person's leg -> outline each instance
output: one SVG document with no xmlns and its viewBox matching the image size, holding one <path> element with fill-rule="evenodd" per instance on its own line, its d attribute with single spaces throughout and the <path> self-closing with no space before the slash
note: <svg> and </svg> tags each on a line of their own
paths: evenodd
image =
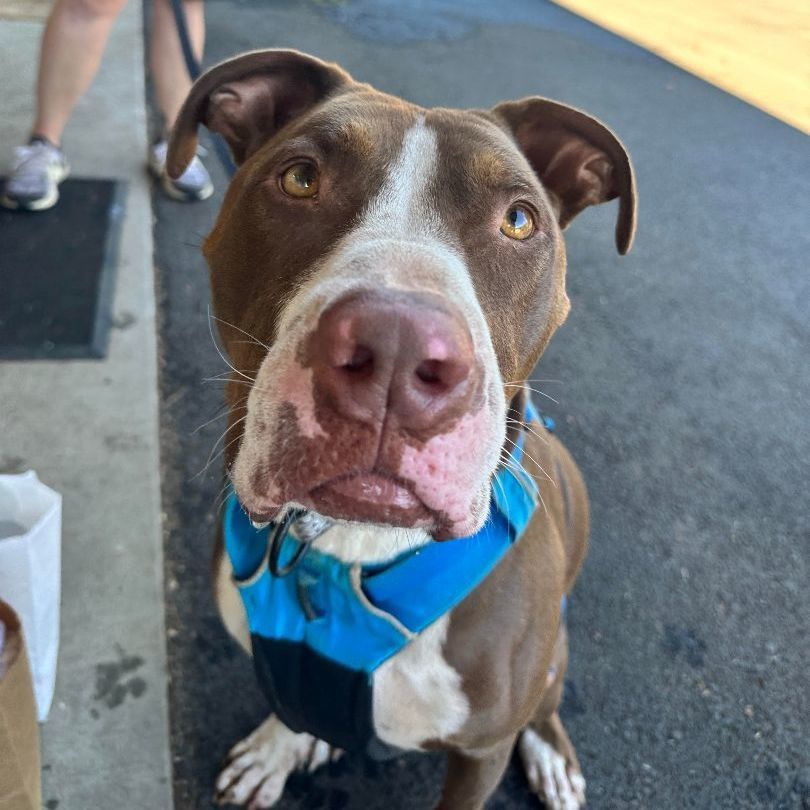
<svg viewBox="0 0 810 810">
<path fill-rule="evenodd" d="M 79 98 L 89 86 L 97 71 L 113 22 L 128 0 L 56 0 L 45 27 L 41 44 L 36 100 L 36 114 L 29 142 L 15 149 L 15 157 L 0 200 L 0 205 L 11 209 L 44 210 L 53 206 L 59 200 L 59 185 L 69 174 L 68 163 L 59 146 L 64 128 Z"/>
<path fill-rule="evenodd" d="M 214 188 L 209 175 L 200 159 L 196 156 L 182 176 L 176 180 L 169 178 L 165 171 L 168 136 L 191 86 L 191 80 L 186 66 L 174 17 L 169 0 L 154 0 L 150 38 L 149 57 L 150 70 L 154 84 L 157 104 L 163 116 L 164 132 L 152 149 L 150 157 L 150 167 L 167 194 L 175 199 L 183 201 L 204 200 L 212 194 Z M 199 0 L 182 0 L 191 44 L 196 57 L 201 61 L 205 34 L 203 1 Z"/>
<path fill-rule="evenodd" d="M 150 42 L 149 64 L 154 83 L 157 103 L 163 115 L 166 132 L 170 131 L 191 86 L 191 80 L 187 71 L 174 18 L 169 0 L 154 0 Z M 201 60 L 205 38 L 204 8 L 202 0 L 183 0 L 189 36 L 197 61 Z"/>
<path fill-rule="evenodd" d="M 88 88 L 98 69 L 112 24 L 128 0 L 56 0 L 46 25 L 41 44 L 37 91 L 37 111 L 31 134 L 42 136 L 56 146 L 60 143 L 63 130 L 79 98 Z"/>
</svg>

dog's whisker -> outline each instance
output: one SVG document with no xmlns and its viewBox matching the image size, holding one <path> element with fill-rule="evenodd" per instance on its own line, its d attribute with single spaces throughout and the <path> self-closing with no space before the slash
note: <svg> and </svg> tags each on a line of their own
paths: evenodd
<svg viewBox="0 0 810 810">
<path fill-rule="evenodd" d="M 518 478 L 524 491 L 527 491 L 525 484 L 527 479 L 532 487 L 532 492 L 539 493 L 539 488 L 535 480 L 528 472 L 522 464 L 509 450 L 504 448 L 502 452 L 506 452 L 507 456 L 504 460 L 505 466 L 515 471 L 519 471 L 523 472 L 526 480 L 520 475 Z"/>
<path fill-rule="evenodd" d="M 509 499 L 506 493 L 505 488 L 502 483 L 496 475 L 493 479 L 495 483 L 499 486 L 501 493 L 503 497 L 503 501 L 506 505 L 507 519 L 511 524 L 510 503 Z"/>
<path fill-rule="evenodd" d="M 214 496 L 212 500 L 214 503 L 219 502 L 223 495 L 228 491 L 229 487 L 229 483 L 226 478 L 226 480 Z M 217 509 L 218 512 L 218 506 Z"/>
<path fill-rule="evenodd" d="M 253 383 L 243 380 L 235 379 L 231 376 L 230 378 L 220 378 L 222 379 L 212 378 L 204 379 L 203 382 L 219 382 L 228 385 L 240 385 L 246 387 L 252 391 L 254 390 L 259 393 L 271 393 L 269 389 L 256 387 Z"/>
<path fill-rule="evenodd" d="M 543 435 L 533 428 L 529 423 L 507 417 L 507 425 L 513 425 L 525 430 L 529 433 L 533 435 L 545 444 L 549 444 L 549 439 L 547 435 Z"/>
<path fill-rule="evenodd" d="M 203 378 L 204 381 L 228 381 L 234 377 L 232 371 L 228 371 Z M 252 377 L 250 376 L 251 372 L 243 371 L 239 373 L 251 380 L 251 382 L 255 382 L 258 371 L 254 372 Z"/>
<path fill-rule="evenodd" d="M 195 475 L 192 479 L 193 480 L 205 473 L 212 463 L 225 453 L 231 446 L 242 438 L 242 433 L 234 437 L 215 454 L 209 457 L 209 458 L 202 470 Z"/>
<path fill-rule="evenodd" d="M 210 316 L 215 320 L 224 325 L 234 329 L 249 338 L 254 343 L 269 351 L 270 347 L 250 333 L 243 329 L 227 321 L 216 316 Z"/>
<path fill-rule="evenodd" d="M 504 383 L 505 387 L 509 387 L 522 389 L 530 393 L 535 393 L 550 400 L 556 404 L 559 404 L 558 400 L 540 389 L 536 387 L 533 387 L 525 383 L 521 384 L 515 383 Z"/>
<path fill-rule="evenodd" d="M 528 474 L 523 466 L 513 461 L 508 460 L 505 464 L 506 467 L 514 472 L 520 486 L 527 495 L 537 497 L 542 505 L 546 515 L 548 511 L 540 489 L 532 477 Z M 531 484 L 531 488 L 528 487 L 527 480 Z M 522 471 L 523 475 L 518 474 Z"/>
<path fill-rule="evenodd" d="M 213 446 L 212 450 L 216 448 L 219 443 L 223 440 L 230 431 L 239 425 L 247 419 L 248 415 L 249 414 L 245 414 L 227 427 L 216 441 Z"/>
<path fill-rule="evenodd" d="M 214 508 L 215 512 L 215 516 L 219 514 L 226 502 L 231 492 L 231 484 L 229 480 L 226 480 L 226 482 L 221 489 L 217 497 L 217 501 Z"/>
<path fill-rule="evenodd" d="M 242 386 L 247 388 L 251 391 L 255 391 L 258 393 L 270 394 L 271 393 L 270 389 L 263 388 L 259 388 L 254 385 L 243 380 L 233 379 L 227 379 L 223 380 L 204 380 L 204 382 L 220 382 L 229 385 Z"/>
<path fill-rule="evenodd" d="M 539 499 L 545 514 L 548 514 L 548 510 L 542 495 L 540 488 L 529 473 L 525 469 L 521 463 L 515 458 L 509 450 L 505 450 L 507 452 L 518 469 L 522 471 L 531 482 L 534 488 L 534 493 Z M 520 482 L 523 478 L 522 476 L 517 476 Z"/>
<path fill-rule="evenodd" d="M 225 409 L 193 430 L 191 435 L 194 435 L 198 433 L 206 427 L 224 417 L 229 415 L 232 411 L 238 411 L 246 409 L 248 405 L 238 405 L 232 408 L 229 406 L 225 406 Z"/>
<path fill-rule="evenodd" d="M 229 371 L 223 373 L 203 378 L 203 382 L 214 382 L 221 381 L 226 382 L 230 381 L 233 377 L 233 373 Z M 255 376 L 250 380 L 255 382 Z M 248 376 L 247 374 L 244 376 Z"/>
<path fill-rule="evenodd" d="M 214 511 L 216 516 L 220 512 L 226 501 L 230 493 L 231 487 L 231 483 L 227 476 L 225 482 L 215 497 L 216 502 Z"/>
<path fill-rule="evenodd" d="M 220 348 L 214 335 L 212 324 L 212 317 L 209 305 L 208 310 L 208 321 L 209 333 L 216 349 L 221 358 L 232 371 L 252 383 L 254 381 L 245 374 L 237 369 L 226 357 L 222 350 Z"/>
<path fill-rule="evenodd" d="M 256 386 L 246 382 L 243 380 L 228 380 L 228 385 L 244 385 L 246 389 L 248 387 L 251 391 L 255 391 L 259 394 L 268 394 L 272 393 L 269 388 L 256 388 Z"/>
<path fill-rule="evenodd" d="M 523 455 L 525 456 L 537 466 L 543 474 L 551 483 L 556 489 L 557 483 L 549 474 L 541 464 L 524 448 L 523 451 Z M 507 438 L 507 441 L 511 443 L 517 449 L 517 444 L 511 439 Z"/>
<path fill-rule="evenodd" d="M 505 381 L 503 384 L 509 386 L 521 386 L 526 383 L 547 383 L 564 384 L 564 380 L 549 378 L 528 378 L 524 380 Z"/>
<path fill-rule="evenodd" d="M 509 462 L 513 467 L 515 466 L 524 472 L 530 481 L 533 487 L 537 488 L 537 484 L 532 475 L 527 471 L 522 462 L 515 456 L 514 452 L 505 447 L 502 448 L 502 453 L 505 453 Z M 514 442 L 511 442 L 516 449 L 517 447 Z"/>
<path fill-rule="evenodd" d="M 224 441 L 228 433 L 247 419 L 248 414 L 246 414 L 227 427 L 221 435 L 216 441 L 212 447 L 205 465 L 201 471 L 194 476 L 195 479 L 206 471 L 210 467 L 211 463 L 233 443 L 233 440 L 227 444 L 215 455 L 215 451 L 220 442 Z M 239 436 L 236 437 L 238 440 Z"/>
<path fill-rule="evenodd" d="M 538 490 L 537 484 L 533 477 L 527 472 L 523 466 L 509 450 L 505 447 L 501 449 L 501 463 L 507 468 L 515 472 L 523 472 L 524 476 L 517 476 L 519 484 L 524 491 L 533 494 Z M 526 488 L 527 480 L 531 485 L 531 491 Z"/>
</svg>

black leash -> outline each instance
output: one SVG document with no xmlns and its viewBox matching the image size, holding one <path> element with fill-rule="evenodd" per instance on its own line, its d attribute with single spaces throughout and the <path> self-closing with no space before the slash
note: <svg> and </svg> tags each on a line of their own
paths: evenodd
<svg viewBox="0 0 810 810">
<path fill-rule="evenodd" d="M 270 548 L 268 562 L 269 569 L 273 577 L 284 577 L 294 569 L 307 553 L 315 537 L 300 542 L 292 557 L 284 566 L 280 564 L 281 551 L 288 531 L 297 520 L 305 514 L 305 510 L 297 509 L 290 509 L 282 520 L 275 524 L 271 530 L 269 541 Z"/>
<path fill-rule="evenodd" d="M 201 65 L 195 56 L 189 36 L 186 16 L 181 0 L 170 0 L 176 28 L 188 74 L 193 82 L 199 77 L 202 71 Z M 214 133 L 210 133 L 214 149 L 227 175 L 231 178 L 236 170 L 228 147 L 221 137 Z"/>
</svg>

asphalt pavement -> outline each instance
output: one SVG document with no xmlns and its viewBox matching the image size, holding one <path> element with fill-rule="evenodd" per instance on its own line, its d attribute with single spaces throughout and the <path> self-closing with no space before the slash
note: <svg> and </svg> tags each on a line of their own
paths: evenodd
<svg viewBox="0 0 810 810">
<path fill-rule="evenodd" d="M 638 238 L 628 258 L 615 256 L 612 238 L 615 204 L 590 210 L 576 220 L 567 233 L 572 313 L 536 369 L 538 397 L 586 475 L 592 502 L 592 547 L 570 604 L 571 665 L 563 716 L 584 768 L 592 808 L 810 808 L 810 713 L 808 685 L 810 402 L 809 150 L 806 136 L 609 33 L 541 0 L 501 4 L 475 2 L 287 2 L 208 0 L 208 63 L 257 47 L 295 47 L 340 63 L 359 79 L 423 105 L 481 106 L 534 93 L 565 101 L 601 117 L 624 139 L 637 168 L 640 199 Z M 187 207 L 156 197 L 156 266 L 160 293 L 161 429 L 173 764 L 176 808 L 208 808 L 219 758 L 267 712 L 248 663 L 219 625 L 209 587 L 209 561 L 222 473 L 216 444 L 225 420 L 201 426 L 222 411 L 222 383 L 203 381 L 225 371 L 209 333 L 207 275 L 198 246 L 213 222 L 226 182 L 217 170 L 218 193 L 207 203 Z M 426 809 L 437 798 L 444 764 L 439 756 L 409 756 L 384 764 L 348 759 L 309 776 L 293 776 L 280 808 Z M 527 808 L 536 806 L 515 763 L 489 807 Z"/>
</svg>

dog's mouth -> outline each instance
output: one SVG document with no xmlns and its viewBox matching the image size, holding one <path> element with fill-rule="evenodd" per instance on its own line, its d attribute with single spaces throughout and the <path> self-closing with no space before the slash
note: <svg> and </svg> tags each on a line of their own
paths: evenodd
<svg viewBox="0 0 810 810">
<path fill-rule="evenodd" d="M 432 514 L 406 481 L 379 472 L 353 472 L 338 476 L 316 486 L 309 492 L 309 500 L 318 512 L 338 519 L 380 522 L 413 527 L 426 525 L 432 521 Z"/>
<path fill-rule="evenodd" d="M 413 486 L 408 482 L 388 474 L 377 472 L 354 471 L 336 476 L 311 488 L 306 496 L 294 499 L 298 504 L 332 519 L 394 525 L 411 528 L 428 528 L 436 524 L 437 516 L 415 493 Z M 284 507 L 271 509 L 249 509 L 249 515 L 255 527 L 259 528 L 277 519 Z"/>
<path fill-rule="evenodd" d="M 418 507 L 422 503 L 413 493 L 408 485 L 388 475 L 372 472 L 356 472 L 334 478 L 313 489 L 312 495 L 319 498 L 328 497 L 346 498 L 379 506 L 383 508 L 389 507 L 407 509 Z"/>
</svg>

